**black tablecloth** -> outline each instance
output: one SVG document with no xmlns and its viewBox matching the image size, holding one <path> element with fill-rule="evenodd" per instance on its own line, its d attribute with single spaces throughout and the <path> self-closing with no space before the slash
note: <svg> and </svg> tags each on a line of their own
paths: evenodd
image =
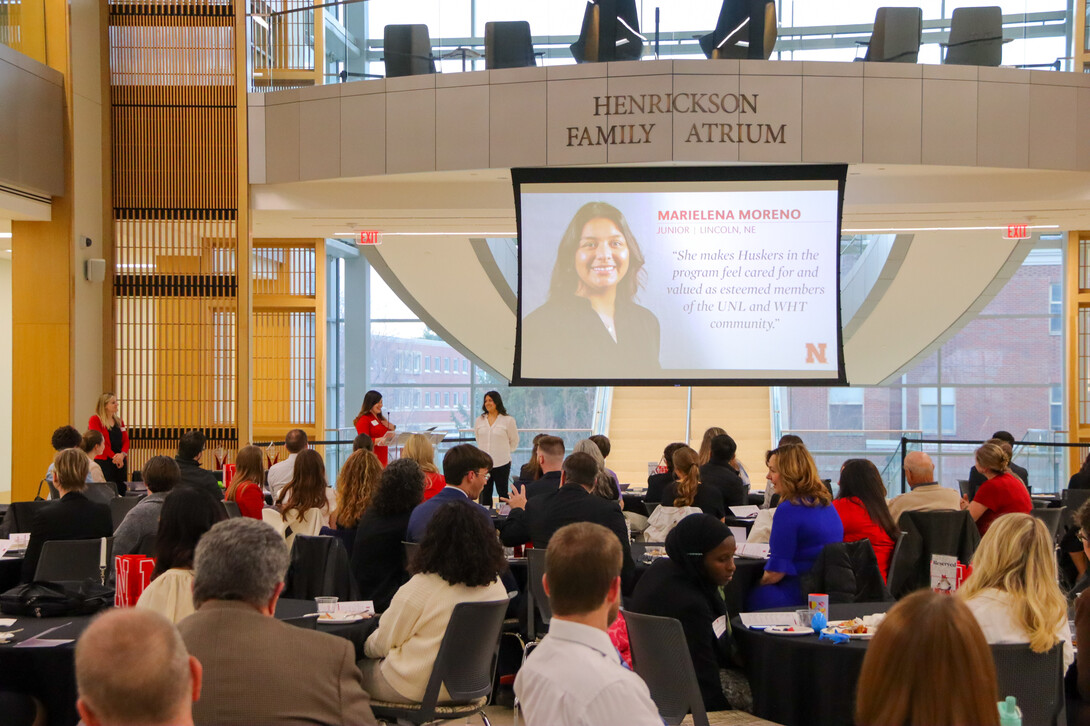
<svg viewBox="0 0 1090 726">
<path fill-rule="evenodd" d="M 746 629 L 738 618 L 731 622 L 735 637 L 745 662 L 745 670 L 753 691 L 755 715 L 786 726 L 851 726 L 853 721 L 855 689 L 869 640 L 854 640 L 840 644 L 818 638 L 816 634 L 802 637 L 774 635 Z M 882 603 L 830 605 L 830 620 L 845 619 L 886 611 L 893 603 Z"/>
<path fill-rule="evenodd" d="M 317 621 L 316 630 L 338 636 L 350 640 L 355 648 L 357 661 L 364 658 L 364 645 L 367 638 L 377 627 L 380 618 L 376 616 L 353 623 L 337 624 L 329 624 Z M 313 599 L 309 600 L 282 599 L 277 602 L 275 616 L 280 619 L 293 618 L 316 612 L 316 605 Z"/>
<path fill-rule="evenodd" d="M 0 558 L 0 593 L 4 592 L 18 585 L 20 581 L 23 562 L 23 556 L 17 557 L 4 557 Z"/>
<path fill-rule="evenodd" d="M 49 726 L 73 726 L 80 721 L 75 706 L 77 695 L 74 667 L 74 642 L 47 648 L 13 648 L 14 644 L 27 640 L 44 631 L 62 625 L 66 626 L 47 635 L 48 639 L 76 639 L 89 624 L 91 616 L 46 618 L 19 617 L 11 630 L 22 628 L 22 632 L 17 633 L 12 643 L 0 645 L 0 689 L 31 694 L 40 700 L 46 708 Z M 0 723 L 4 719 L 0 713 Z"/>
</svg>

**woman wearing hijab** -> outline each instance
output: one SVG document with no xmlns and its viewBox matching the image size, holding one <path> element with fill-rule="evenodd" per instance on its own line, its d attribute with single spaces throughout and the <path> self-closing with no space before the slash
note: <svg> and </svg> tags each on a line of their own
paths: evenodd
<svg viewBox="0 0 1090 726">
<path fill-rule="evenodd" d="M 700 513 L 683 518 L 668 535 L 665 542 L 667 557 L 656 560 L 639 580 L 634 592 L 630 609 L 634 612 L 678 619 L 682 625 L 706 710 L 715 711 L 743 706 L 752 698 L 743 675 L 734 667 L 729 617 L 720 589 L 730 581 L 735 570 L 735 541 L 728 527 L 713 516 Z"/>
</svg>

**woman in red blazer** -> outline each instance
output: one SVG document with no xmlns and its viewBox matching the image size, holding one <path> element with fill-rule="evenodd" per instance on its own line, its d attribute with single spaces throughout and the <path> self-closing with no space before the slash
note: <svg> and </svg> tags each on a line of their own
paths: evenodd
<svg viewBox="0 0 1090 726">
<path fill-rule="evenodd" d="M 236 469 L 232 480 L 225 494 L 225 501 L 236 502 L 242 516 L 260 520 L 265 503 L 262 485 L 264 478 L 264 456 L 262 450 L 256 446 L 249 445 L 240 448 L 235 458 Z"/>
<path fill-rule="evenodd" d="M 123 420 L 117 415 L 118 405 L 116 396 L 112 393 L 103 393 L 98 400 L 95 413 L 89 419 L 88 428 L 100 432 L 103 436 L 105 449 L 95 460 L 99 465 L 106 480 L 115 484 L 120 494 L 126 493 L 127 463 L 129 448 L 129 436 Z"/>
<path fill-rule="evenodd" d="M 397 427 L 388 421 L 382 413 L 382 394 L 374 390 L 370 390 L 365 395 L 362 407 L 354 422 L 355 427 L 358 434 L 367 434 L 375 442 L 374 451 L 384 468 L 388 462 L 388 447 L 378 445 L 377 441 L 383 436 Z"/>
</svg>

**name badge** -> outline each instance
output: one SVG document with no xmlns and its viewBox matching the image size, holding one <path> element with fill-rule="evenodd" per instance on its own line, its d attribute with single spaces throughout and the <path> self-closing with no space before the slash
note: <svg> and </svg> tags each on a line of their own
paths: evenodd
<svg viewBox="0 0 1090 726">
<path fill-rule="evenodd" d="M 714 633 L 717 639 L 722 637 L 726 633 L 727 627 L 726 615 L 717 618 L 713 621 L 712 625 Z"/>
</svg>

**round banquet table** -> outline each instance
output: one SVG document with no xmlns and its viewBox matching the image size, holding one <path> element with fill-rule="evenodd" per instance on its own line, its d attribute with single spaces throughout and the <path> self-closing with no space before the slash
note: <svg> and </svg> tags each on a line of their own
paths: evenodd
<svg viewBox="0 0 1090 726">
<path fill-rule="evenodd" d="M 734 635 L 745 663 L 745 671 L 752 688 L 755 715 L 786 726 L 850 726 L 854 723 L 855 689 L 869 640 L 859 639 L 840 644 L 818 638 L 817 634 L 805 636 L 782 636 L 748 629 L 736 618 L 732 623 Z M 838 620 L 885 612 L 893 603 L 880 602 L 830 605 L 830 620 Z"/>
<path fill-rule="evenodd" d="M 74 726 L 80 721 L 75 706 L 77 695 L 74 667 L 74 655 L 75 641 L 90 622 L 93 616 L 75 616 L 39 619 L 26 616 L 17 616 L 17 622 L 11 630 L 22 628 L 11 643 L 0 645 L 0 689 L 30 694 L 39 699 L 46 708 L 48 726 Z M 41 648 L 14 648 L 13 646 L 56 626 L 65 626 L 46 635 L 46 639 L 70 639 L 74 642 Z M 4 719 L 0 713 L 0 724 Z"/>
<path fill-rule="evenodd" d="M 367 638 L 378 626 L 379 617 L 375 616 L 352 623 L 336 624 L 329 624 L 317 621 L 315 630 L 327 633 L 352 641 L 355 649 L 357 661 L 364 658 L 364 645 Z M 296 618 L 317 612 L 314 600 L 288 599 L 280 598 L 277 603 L 275 615 L 278 619 Z"/>
<path fill-rule="evenodd" d="M 0 557 L 0 593 L 4 592 L 18 585 L 20 581 L 23 562 L 23 558 L 20 554 L 19 556 L 8 556 Z"/>
</svg>

